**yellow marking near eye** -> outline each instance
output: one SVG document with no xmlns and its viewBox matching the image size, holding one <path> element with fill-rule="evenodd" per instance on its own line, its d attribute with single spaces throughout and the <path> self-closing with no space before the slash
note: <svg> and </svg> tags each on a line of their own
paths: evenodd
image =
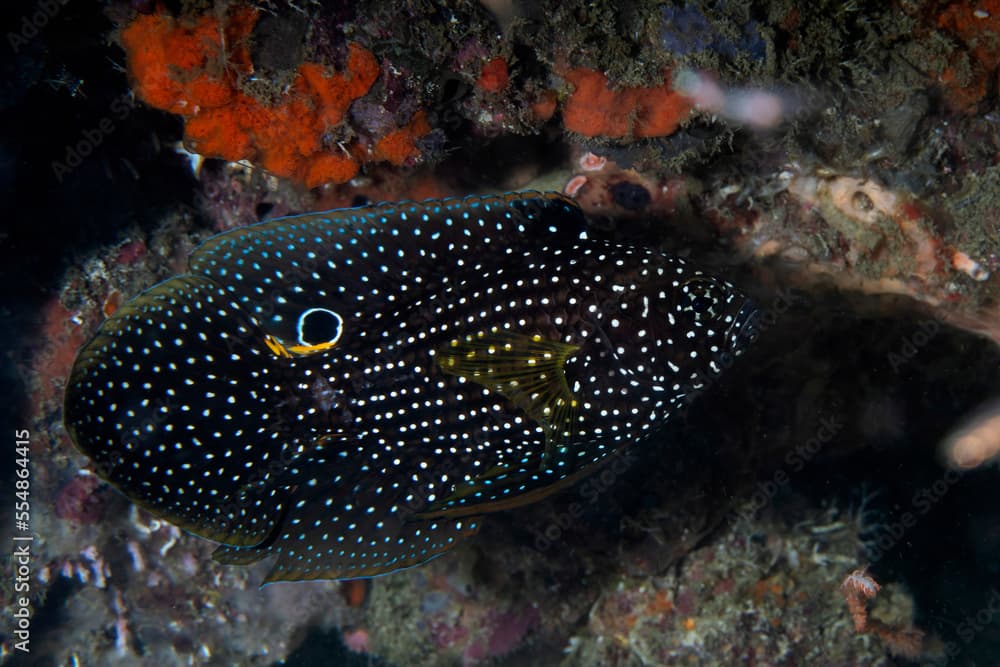
<svg viewBox="0 0 1000 667">
<path fill-rule="evenodd" d="M 298 355 L 308 355 L 313 354 L 331 349 L 337 345 L 337 341 L 328 341 L 311 345 L 297 345 L 289 346 L 287 349 L 291 352 Z"/>
<path fill-rule="evenodd" d="M 270 334 L 264 336 L 264 341 L 267 346 L 276 356 L 284 358 L 291 358 L 292 355 L 289 351 L 279 340 Z"/>
<path fill-rule="evenodd" d="M 336 346 L 337 341 L 328 341 L 312 345 L 298 345 L 286 346 L 275 337 L 267 334 L 263 340 L 272 353 L 281 358 L 292 358 L 295 356 L 307 356 L 331 349 Z"/>
</svg>

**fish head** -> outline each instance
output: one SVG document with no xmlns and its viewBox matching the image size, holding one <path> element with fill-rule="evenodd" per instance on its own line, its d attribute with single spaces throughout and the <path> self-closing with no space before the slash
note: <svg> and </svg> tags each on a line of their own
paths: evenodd
<svg viewBox="0 0 1000 667">
<path fill-rule="evenodd" d="M 759 329 L 759 312 L 754 302 L 732 283 L 694 268 L 682 259 L 653 255 L 640 273 L 622 281 L 631 284 L 610 307 L 603 308 L 602 329 L 612 351 L 630 379 L 674 395 L 678 400 L 689 391 L 702 389 L 709 381 L 731 366 L 757 338 Z"/>
<path fill-rule="evenodd" d="M 723 279 L 695 269 L 680 277 L 671 293 L 671 298 L 659 300 L 662 305 L 659 314 L 660 339 L 672 341 L 665 358 L 669 370 L 677 373 L 674 368 L 680 368 L 682 377 L 693 379 L 701 372 L 715 376 L 732 365 L 758 336 L 759 311 L 753 301 L 734 285 Z"/>
</svg>

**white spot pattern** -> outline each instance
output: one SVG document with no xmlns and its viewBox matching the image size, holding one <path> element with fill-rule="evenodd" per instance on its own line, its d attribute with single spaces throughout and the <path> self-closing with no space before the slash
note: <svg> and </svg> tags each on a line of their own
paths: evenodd
<svg viewBox="0 0 1000 667">
<path fill-rule="evenodd" d="M 67 401 L 67 423 L 77 444 L 94 459 L 99 472 L 130 497 L 190 530 L 223 543 L 220 560 L 240 563 L 277 553 L 269 580 L 371 576 L 422 563 L 479 529 L 479 514 L 527 492 L 551 485 L 645 436 L 712 375 L 724 370 L 752 339 L 754 310 L 737 289 L 670 256 L 585 238 L 585 221 L 575 205 L 558 195 L 535 194 L 379 206 L 276 220 L 215 237 L 192 256 L 191 273 L 158 285 L 118 311 L 84 349 L 74 369 Z M 440 372 L 434 354 L 453 339 L 493 328 L 579 346 L 563 370 L 580 407 L 570 437 L 547 459 L 545 430 L 509 400 L 470 378 Z M 299 355 L 278 354 L 284 347 L 324 342 L 304 339 L 305 317 L 337 317 L 333 343 Z"/>
</svg>

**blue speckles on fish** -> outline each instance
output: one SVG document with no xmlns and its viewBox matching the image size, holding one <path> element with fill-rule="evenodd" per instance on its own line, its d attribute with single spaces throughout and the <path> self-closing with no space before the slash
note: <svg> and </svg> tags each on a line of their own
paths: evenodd
<svg viewBox="0 0 1000 667">
<path fill-rule="evenodd" d="M 482 515 L 536 500 L 591 471 L 619 448 L 635 444 L 670 416 L 691 385 L 722 370 L 753 338 L 754 309 L 735 287 L 656 251 L 589 240 L 580 209 L 559 194 L 528 194 L 382 205 L 279 219 L 216 236 L 193 253 L 188 273 L 153 287 L 116 312 L 78 356 L 66 394 L 66 424 L 74 440 L 106 479 L 136 503 L 198 535 L 220 542 L 217 560 L 245 564 L 272 554 L 277 557 L 268 581 L 371 576 L 422 563 L 478 530 Z"/>
</svg>

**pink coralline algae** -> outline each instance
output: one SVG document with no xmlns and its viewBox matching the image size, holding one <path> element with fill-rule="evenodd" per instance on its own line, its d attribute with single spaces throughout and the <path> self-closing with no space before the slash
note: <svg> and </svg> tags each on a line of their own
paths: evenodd
<svg viewBox="0 0 1000 667">
<path fill-rule="evenodd" d="M 103 514 L 104 506 L 104 499 L 100 490 L 101 482 L 97 477 L 89 474 L 82 474 L 76 476 L 61 489 L 56 499 L 55 506 L 55 513 L 58 518 L 74 521 L 80 524 L 92 524 L 99 520 Z"/>
<path fill-rule="evenodd" d="M 538 610 L 532 606 L 522 610 L 512 610 L 501 613 L 491 613 L 487 619 L 489 636 L 480 638 L 470 643 L 463 652 L 463 664 L 469 665 L 478 663 L 482 661 L 506 655 L 519 647 L 532 627 L 538 624 L 540 618 Z"/>
</svg>

